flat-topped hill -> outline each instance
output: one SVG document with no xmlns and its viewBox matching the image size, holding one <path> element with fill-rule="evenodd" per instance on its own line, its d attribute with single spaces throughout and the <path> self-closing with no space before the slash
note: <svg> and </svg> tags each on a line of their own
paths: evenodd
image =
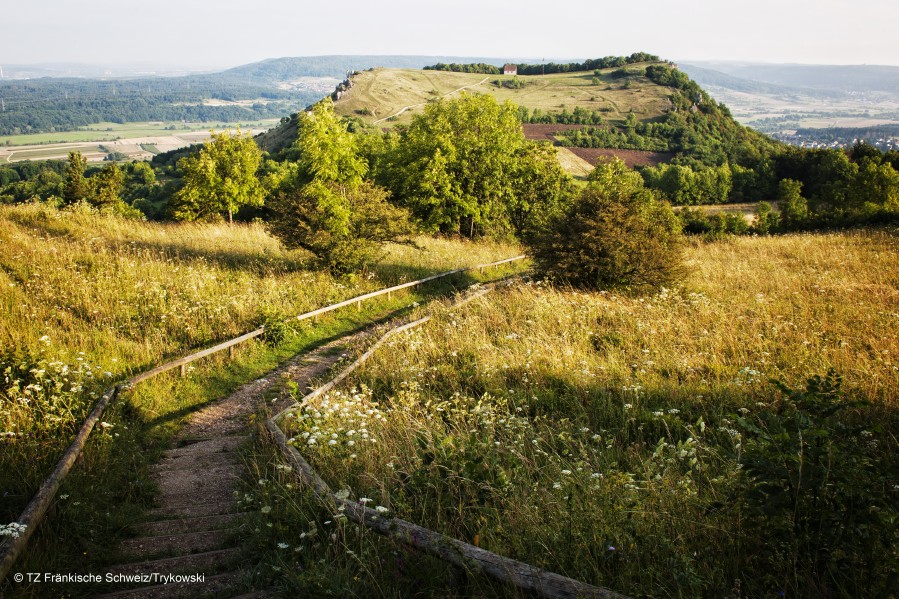
<svg viewBox="0 0 899 599">
<path fill-rule="evenodd" d="M 335 103 L 335 110 L 343 116 L 360 118 L 367 122 L 387 127 L 407 122 L 429 102 L 465 91 L 492 95 L 500 102 L 508 100 L 533 112 L 552 113 L 572 112 L 577 108 L 591 113 L 597 112 L 609 123 L 624 122 L 631 111 L 641 120 L 662 115 L 669 103 L 672 90 L 648 80 L 642 73 L 651 63 L 637 63 L 626 67 L 542 75 L 491 75 L 445 71 L 404 69 L 376 69 L 353 75 L 352 85 Z"/>
</svg>

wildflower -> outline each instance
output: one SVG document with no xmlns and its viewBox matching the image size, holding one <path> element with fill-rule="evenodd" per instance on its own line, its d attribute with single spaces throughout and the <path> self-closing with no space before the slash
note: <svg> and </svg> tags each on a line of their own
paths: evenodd
<svg viewBox="0 0 899 599">
<path fill-rule="evenodd" d="M 628 403 L 626 403 L 625 405 L 624 403 L 624 408 L 627 409 L 631 409 L 633 408 L 632 404 Z"/>
<path fill-rule="evenodd" d="M 571 471 L 567 469 L 564 469 L 560 472 L 564 475 L 571 475 L 572 473 Z"/>
<path fill-rule="evenodd" d="M 560 490 L 562 487 L 561 483 L 555 482 L 557 483 L 553 483 L 553 489 Z"/>
<path fill-rule="evenodd" d="M 389 509 L 383 506 L 378 505 L 378 506 L 375 507 L 376 511 L 383 514 L 389 511 Z"/>
<path fill-rule="evenodd" d="M 289 548 L 289 544 L 284 542 L 279 542 L 277 545 L 279 549 L 285 549 Z"/>
<path fill-rule="evenodd" d="M 359 502 L 363 504 L 366 504 L 374 500 L 364 497 L 363 497 L 359 499 Z"/>
<path fill-rule="evenodd" d="M 272 509 L 271 506 L 263 506 L 260 510 L 260 511 L 262 514 L 266 514 L 270 513 Z"/>
</svg>

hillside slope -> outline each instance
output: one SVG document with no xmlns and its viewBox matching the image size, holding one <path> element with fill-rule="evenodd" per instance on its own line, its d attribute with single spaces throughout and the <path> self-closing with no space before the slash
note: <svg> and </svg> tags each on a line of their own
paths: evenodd
<svg viewBox="0 0 899 599">
<path fill-rule="evenodd" d="M 501 102 L 507 100 L 532 111 L 536 109 L 544 113 L 571 111 L 576 108 L 603 113 L 604 120 L 624 122 L 631 110 L 641 119 L 661 116 L 671 91 L 637 74 L 650 63 L 630 65 L 626 70 L 632 75 L 624 76 L 620 69 L 604 69 L 597 72 L 591 71 L 519 77 L 443 71 L 398 69 L 377 69 L 357 74 L 352 79 L 353 85 L 335 104 L 335 109 L 340 115 L 361 117 L 366 122 L 388 127 L 411 120 L 412 115 L 421 111 L 427 102 L 463 91 L 490 94 Z"/>
</svg>

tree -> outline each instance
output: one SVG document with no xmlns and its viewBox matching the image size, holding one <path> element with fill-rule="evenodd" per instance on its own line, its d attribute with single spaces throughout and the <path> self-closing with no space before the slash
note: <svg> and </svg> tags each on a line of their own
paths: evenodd
<svg viewBox="0 0 899 599">
<path fill-rule="evenodd" d="M 782 225 L 788 229 L 793 228 L 797 228 L 805 224 L 809 215 L 808 203 L 806 199 L 801 196 L 802 183 L 791 179 L 784 179 L 779 182 L 778 189 L 778 204 L 780 211 L 780 217 Z"/>
<path fill-rule="evenodd" d="M 87 161 L 78 150 L 69 153 L 68 158 L 64 173 L 65 181 L 63 192 L 63 204 L 70 205 L 87 199 L 89 189 L 84 177 Z"/>
<path fill-rule="evenodd" d="M 182 220 L 204 220 L 216 218 L 224 212 L 228 213 L 228 221 L 232 222 L 234 212 L 243 206 L 259 206 L 263 204 L 264 190 L 256 174 L 262 159 L 261 151 L 250 137 L 242 136 L 239 129 L 234 136 L 230 132 L 212 133 L 211 139 L 198 153 L 179 160 L 178 165 L 183 173 L 183 187 L 177 192 L 172 213 L 176 218 Z"/>
<path fill-rule="evenodd" d="M 112 163 L 107 165 L 98 173 L 89 179 L 91 191 L 90 198 L 90 203 L 99 208 L 117 212 L 121 212 L 125 205 L 120 196 L 124 188 L 125 176 L 116 164 Z"/>
<path fill-rule="evenodd" d="M 668 204 L 657 201 L 653 192 L 645 188 L 641 176 L 627 168 L 622 161 L 616 159 L 597 166 L 590 176 L 588 186 L 569 208 L 551 222 L 545 231 L 530 244 L 537 270 L 544 275 L 561 282 L 588 289 L 610 289 L 634 292 L 651 291 L 675 281 L 683 272 L 682 265 L 680 223 Z"/>
<path fill-rule="evenodd" d="M 380 259 L 383 244 L 393 241 L 403 241 L 412 231 L 407 210 L 392 206 L 387 200 L 390 192 L 364 179 L 368 164 L 359 154 L 355 138 L 334 113 L 330 99 L 326 99 L 301 115 L 298 124 L 298 138 L 293 147 L 298 156 L 297 166 L 271 170 L 270 180 L 277 183 L 280 188 L 271 204 L 272 216 L 268 224 L 270 230 L 287 247 L 305 249 L 313 253 L 323 265 L 337 275 L 366 268 Z"/>
<path fill-rule="evenodd" d="M 421 115 L 416 115 L 402 136 L 382 178 L 394 192 L 398 203 L 407 207 L 427 231 L 459 234 L 468 237 L 480 235 L 503 236 L 512 232 L 508 208 L 515 196 L 514 176 L 516 155 L 525 144 L 516 106 L 510 103 L 498 104 L 491 96 L 462 94 L 459 98 L 429 103 Z"/>
</svg>

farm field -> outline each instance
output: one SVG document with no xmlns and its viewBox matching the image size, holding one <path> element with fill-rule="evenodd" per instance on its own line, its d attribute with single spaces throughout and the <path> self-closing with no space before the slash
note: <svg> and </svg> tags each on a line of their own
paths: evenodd
<svg viewBox="0 0 899 599">
<path fill-rule="evenodd" d="M 609 122 L 623 121 L 632 109 L 640 119 L 660 115 L 666 103 L 667 90 L 640 78 L 633 79 L 628 89 L 610 75 L 616 69 L 605 69 L 598 78 L 591 72 L 586 72 L 517 77 L 524 85 L 517 89 L 494 85 L 494 81 L 506 82 L 514 80 L 511 76 L 400 69 L 377 69 L 358 74 L 353 78 L 354 86 L 335 103 L 335 111 L 344 116 L 357 116 L 368 122 L 387 127 L 406 122 L 430 100 L 451 95 L 463 88 L 473 93 L 488 93 L 500 102 L 508 100 L 532 110 L 538 108 L 544 112 L 561 111 L 565 106 L 570 110 L 577 106 L 590 110 L 603 111 Z M 388 118 L 411 106 L 395 118 Z"/>
<path fill-rule="evenodd" d="M 296 447 L 330 486 L 397 516 L 498 553 L 632 596 L 725 596 L 739 588 L 745 596 L 867 594 L 884 588 L 897 561 L 895 526 L 899 464 L 895 434 L 899 424 L 899 237 L 895 231 L 734 238 L 714 243 L 693 243 L 686 252 L 691 273 L 683 285 L 645 299 L 522 283 L 459 308 L 434 308 L 430 323 L 392 340 L 342 386 L 283 420 Z M 248 490 L 249 505 L 268 505 L 271 513 L 260 518 L 277 532 L 261 534 L 271 548 L 279 541 L 300 553 L 276 554 L 278 567 L 301 573 L 325 552 L 327 572 L 315 575 L 319 589 L 347 588 L 360 595 L 389 585 L 394 566 L 377 558 L 388 550 L 290 490 L 292 478 L 263 458 L 259 470 L 267 485 Z M 292 590 L 311 588 L 312 575 L 295 574 Z M 487 595 L 504 596 L 505 590 L 474 586 Z M 802 474 L 802 489 L 789 484 Z"/>
<path fill-rule="evenodd" d="M 70 151 L 81 151 L 91 162 L 102 161 L 109 153 L 116 152 L 124 154 L 127 160 L 148 159 L 158 153 L 180 148 L 193 143 L 200 143 L 208 139 L 210 129 L 218 131 L 235 128 L 239 124 L 179 123 L 156 122 L 152 123 L 130 123 L 122 125 L 113 123 L 103 123 L 81 128 L 77 131 L 0 137 L 0 162 L 12 162 L 27 160 L 64 159 Z M 243 131 L 256 135 L 277 125 L 278 119 L 239 123 Z"/>
</svg>

